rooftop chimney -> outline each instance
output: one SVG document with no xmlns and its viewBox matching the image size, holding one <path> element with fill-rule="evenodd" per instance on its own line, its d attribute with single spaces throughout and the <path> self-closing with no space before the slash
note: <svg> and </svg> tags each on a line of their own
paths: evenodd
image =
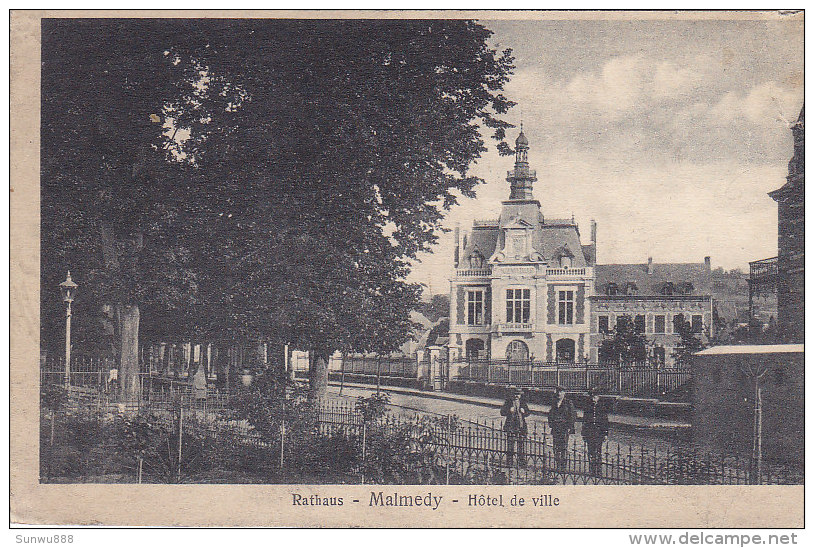
<svg viewBox="0 0 814 548">
<path fill-rule="evenodd" d="M 710 256 L 706 256 L 704 259 L 705 266 L 708 271 L 712 270 L 711 269 L 711 258 Z"/>
<path fill-rule="evenodd" d="M 653 261 L 652 257 L 648 257 L 647 274 L 652 274 L 653 272 Z"/>
<path fill-rule="evenodd" d="M 468 236 L 469 235 L 465 232 L 464 231 L 463 237 L 462 248 L 465 250 L 467 246 Z"/>
<path fill-rule="evenodd" d="M 597 234 L 597 225 L 596 221 L 592 219 L 591 222 L 591 243 L 596 244 Z"/>
</svg>

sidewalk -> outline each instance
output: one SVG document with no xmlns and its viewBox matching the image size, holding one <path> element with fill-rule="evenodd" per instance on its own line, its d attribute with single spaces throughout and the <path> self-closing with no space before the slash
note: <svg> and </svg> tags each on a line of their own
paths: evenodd
<svg viewBox="0 0 814 548">
<path fill-rule="evenodd" d="M 402 387 L 383 386 L 380 391 L 425 398 L 430 398 L 472 404 L 496 409 L 500 409 L 503 401 L 499 399 L 432 391 L 426 391 Z M 690 424 L 685 422 L 628 415 L 610 414 L 609 419 L 612 425 L 618 428 L 629 429 L 655 429 L 665 431 L 678 431 L 690 428 Z M 345 382 L 344 386 L 349 388 L 362 389 L 374 392 L 376 388 L 366 384 Z M 551 405 L 529 404 L 530 409 L 535 412 L 547 414 Z M 338 387 L 340 382 L 330 381 L 329 386 Z M 582 418 L 582 411 L 577 410 L 577 417 Z"/>
</svg>

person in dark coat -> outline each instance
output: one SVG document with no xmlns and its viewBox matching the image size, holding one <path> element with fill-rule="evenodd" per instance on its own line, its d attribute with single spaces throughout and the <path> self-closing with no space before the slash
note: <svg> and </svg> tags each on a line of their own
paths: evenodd
<svg viewBox="0 0 814 548">
<path fill-rule="evenodd" d="M 562 466 L 566 463 L 568 443 L 571 434 L 575 433 L 575 425 L 576 415 L 574 406 L 570 399 L 566 398 L 566 390 L 562 387 L 557 387 L 556 392 L 557 399 L 551 408 L 548 414 L 548 422 L 551 429 L 554 446 L 555 457 L 558 465 Z"/>
<path fill-rule="evenodd" d="M 600 401 L 600 396 L 597 389 L 592 388 L 589 392 L 589 401 L 583 415 L 582 437 L 587 443 L 590 472 L 593 476 L 601 476 L 601 457 L 602 447 L 609 431 L 609 414 L 607 406 Z"/>
<path fill-rule="evenodd" d="M 501 415 L 506 417 L 503 428 L 507 436 L 507 462 L 508 466 L 512 466 L 516 445 L 518 457 L 518 464 L 525 465 L 525 457 L 524 446 L 528 430 L 526 418 L 531 414 L 530 410 L 523 396 L 522 391 L 516 390 L 506 399 L 501 409 Z"/>
</svg>

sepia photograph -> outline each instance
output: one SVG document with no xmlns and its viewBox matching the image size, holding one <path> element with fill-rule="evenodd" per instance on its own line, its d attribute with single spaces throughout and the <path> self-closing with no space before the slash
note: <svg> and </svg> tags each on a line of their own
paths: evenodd
<svg viewBox="0 0 814 548">
<path fill-rule="evenodd" d="M 12 309 L 26 309 L 24 327 L 12 333 L 11 404 L 31 406 L 24 429 L 33 492 L 45 497 L 52 489 L 163 488 L 276 486 L 289 517 L 269 518 L 268 525 L 314 526 L 315 512 L 346 512 L 319 523 L 352 526 L 509 526 L 509 517 L 478 523 L 452 519 L 460 511 L 513 506 L 521 492 L 528 506 L 552 508 L 574 496 L 606 496 L 606 486 L 633 486 L 628 495 L 656 493 L 680 507 L 698 485 L 714 496 L 739 498 L 730 486 L 751 486 L 801 527 L 804 474 L 804 23 L 802 11 L 790 12 L 387 12 L 229 13 L 117 14 L 12 12 L 12 101 L 29 102 L 38 113 L 31 185 L 12 194 Z M 38 52 L 15 58 L 15 18 L 34 33 Z M 34 513 L 17 492 L 18 515 L 45 523 L 71 523 L 67 513 Z M 674 524 L 617 510 L 602 526 Z M 710 526 L 716 522 L 693 504 L 682 523 Z M 94 523 L 156 525 L 132 515 L 120 521 L 87 515 Z M 389 508 L 412 512 L 413 518 L 361 518 Z M 24 215 L 38 233 L 13 230 Z M 34 88 L 14 70 L 31 66 Z"/>
</svg>

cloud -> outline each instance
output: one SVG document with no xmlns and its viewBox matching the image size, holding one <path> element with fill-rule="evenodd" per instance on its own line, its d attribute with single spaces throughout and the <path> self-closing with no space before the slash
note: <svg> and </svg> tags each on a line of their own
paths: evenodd
<svg viewBox="0 0 814 548">
<path fill-rule="evenodd" d="M 733 91 L 728 92 L 710 110 L 710 121 L 719 124 L 727 124 L 737 120 L 745 120 L 752 124 L 763 124 L 781 122 L 789 123 L 795 120 L 801 104 L 801 90 L 779 85 L 776 81 L 768 81 L 755 86 L 744 93 Z"/>
<path fill-rule="evenodd" d="M 653 75 L 652 86 L 652 93 L 654 98 L 658 100 L 666 100 L 677 97 L 685 97 L 698 90 L 703 84 L 705 75 L 701 72 L 687 67 L 680 67 L 674 63 L 665 61 L 658 64 Z"/>
<path fill-rule="evenodd" d="M 669 61 L 653 62 L 642 54 L 613 57 L 596 70 L 577 73 L 566 80 L 554 80 L 547 78 L 544 72 L 535 68 L 527 68 L 514 77 L 508 91 L 522 100 L 528 100 L 551 111 L 558 109 L 563 112 L 572 112 L 577 110 L 609 119 L 617 119 L 633 112 L 639 112 L 659 102 L 674 100 L 686 101 L 704 83 L 704 75 L 697 70 L 681 66 Z"/>
</svg>

